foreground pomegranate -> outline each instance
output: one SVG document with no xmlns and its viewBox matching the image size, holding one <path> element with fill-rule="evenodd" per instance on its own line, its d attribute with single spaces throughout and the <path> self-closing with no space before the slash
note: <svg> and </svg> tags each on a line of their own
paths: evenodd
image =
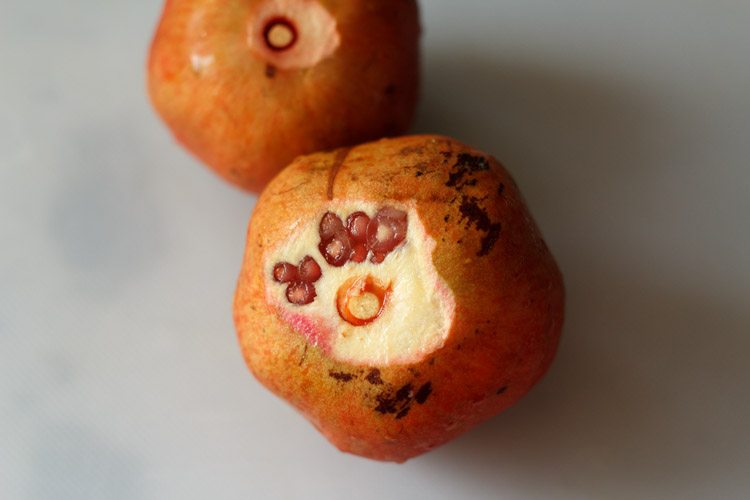
<svg viewBox="0 0 750 500">
<path fill-rule="evenodd" d="M 298 155 L 401 133 L 409 126 L 417 99 L 419 26 L 416 0 L 167 0 L 152 46 L 148 66 L 148 85 L 153 105 L 179 141 L 227 180 L 246 189 L 259 192 L 274 175 Z"/>
<path fill-rule="evenodd" d="M 249 368 L 262 383 L 298 408 L 326 437 L 342 450 L 379 460 L 404 461 L 438 446 L 515 403 L 542 377 L 554 357 L 563 320 L 563 286 L 561 276 L 511 177 L 497 161 L 448 137 L 417 136 L 381 141 L 352 148 L 298 158 L 272 182 L 260 198 L 250 224 L 246 251 L 233 310 L 239 338 Z"/>
</svg>

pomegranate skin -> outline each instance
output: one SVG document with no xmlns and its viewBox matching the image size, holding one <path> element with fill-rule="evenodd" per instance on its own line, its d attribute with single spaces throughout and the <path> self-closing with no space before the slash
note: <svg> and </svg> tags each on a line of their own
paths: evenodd
<svg viewBox="0 0 750 500">
<path fill-rule="evenodd" d="M 249 225 L 246 249 L 234 300 L 234 319 L 242 352 L 254 377 L 276 394 L 293 405 L 340 450 L 377 460 L 403 462 L 447 442 L 514 404 L 532 388 L 548 370 L 556 352 L 563 322 L 564 290 L 561 273 L 530 215 L 514 181 L 497 160 L 455 140 L 438 136 L 412 136 L 383 140 L 348 149 L 300 157 L 275 178 L 260 197 Z M 356 364 L 335 359 L 320 342 L 311 341 L 278 315 L 267 299 L 267 287 L 277 286 L 263 265 L 279 245 L 290 238 L 290 227 L 315 223 L 333 202 L 357 200 L 383 205 L 411 203 L 434 246 L 431 261 L 455 298 L 455 311 L 444 346 L 412 362 L 395 364 Z M 404 244 L 417 235 L 409 231 Z"/>
<path fill-rule="evenodd" d="M 259 193 L 275 174 L 299 155 L 401 134 L 410 126 L 418 96 L 420 27 L 417 0 L 167 0 L 152 43 L 147 64 L 149 98 L 158 114 L 170 128 L 176 140 L 227 181 L 246 190 Z M 305 27 L 307 20 L 320 17 L 327 23 L 309 21 L 312 30 L 295 32 L 291 49 L 270 49 L 257 40 L 257 20 L 263 15 L 273 22 L 275 9 Z M 314 31 L 321 24 L 330 29 Z M 299 58 L 293 51 L 301 51 Z"/>
</svg>

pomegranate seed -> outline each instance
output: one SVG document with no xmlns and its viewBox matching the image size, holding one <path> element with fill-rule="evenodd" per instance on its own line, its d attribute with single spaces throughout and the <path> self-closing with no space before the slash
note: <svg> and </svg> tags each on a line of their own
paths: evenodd
<svg viewBox="0 0 750 500">
<path fill-rule="evenodd" d="M 368 215 L 363 212 L 359 211 L 351 214 L 347 219 L 346 226 L 350 237 L 354 242 L 363 243 L 367 241 L 367 229 L 370 219 Z"/>
<path fill-rule="evenodd" d="M 275 264 L 273 271 L 273 276 L 274 280 L 280 283 L 288 283 L 297 280 L 299 275 L 297 267 L 287 262 L 284 262 Z"/>
<path fill-rule="evenodd" d="M 359 263 L 364 262 L 367 257 L 369 251 L 365 243 L 358 243 L 353 247 L 350 259 L 355 262 Z"/>
<path fill-rule="evenodd" d="M 327 263 L 335 267 L 341 267 L 348 261 L 351 254 L 351 247 L 348 236 L 345 234 L 321 241 L 319 245 L 319 250 Z"/>
<path fill-rule="evenodd" d="M 299 276 L 301 280 L 310 283 L 317 281 L 323 275 L 320 267 L 313 257 L 309 256 L 304 257 L 299 264 Z"/>
<path fill-rule="evenodd" d="M 367 230 L 367 241 L 370 248 L 374 253 L 383 253 L 388 254 L 405 240 L 407 229 L 407 216 L 406 212 L 390 207 L 383 207 L 378 212 L 368 225 Z"/>
<path fill-rule="evenodd" d="M 306 305 L 313 302 L 317 294 L 313 284 L 305 282 L 294 282 L 287 287 L 286 294 L 287 299 L 290 303 L 298 305 Z"/>
<path fill-rule="evenodd" d="M 319 233 L 322 240 L 327 240 L 332 238 L 345 232 L 344 224 L 339 216 L 332 212 L 328 212 L 322 217 L 319 228 Z"/>
</svg>

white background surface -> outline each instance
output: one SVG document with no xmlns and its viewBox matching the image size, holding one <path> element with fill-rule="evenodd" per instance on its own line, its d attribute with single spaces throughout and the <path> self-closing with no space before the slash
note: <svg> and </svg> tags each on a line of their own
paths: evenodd
<svg viewBox="0 0 750 500">
<path fill-rule="evenodd" d="M 253 199 L 221 183 L 178 147 L 152 113 L 145 97 L 143 67 L 148 43 L 161 7 L 157 2 L 1 0 L 0 11 L 0 499 L 412 498 L 517 499 L 749 498 L 750 487 L 750 3 L 743 0 L 566 0 L 470 1 L 428 0 L 423 3 L 425 70 L 424 98 L 415 130 L 451 134 L 495 154 L 513 171 L 567 278 L 568 316 L 559 356 L 547 378 L 520 404 L 447 446 L 401 466 L 376 463 L 338 453 L 304 419 L 259 386 L 245 369 L 234 336 L 229 309 Z"/>
</svg>

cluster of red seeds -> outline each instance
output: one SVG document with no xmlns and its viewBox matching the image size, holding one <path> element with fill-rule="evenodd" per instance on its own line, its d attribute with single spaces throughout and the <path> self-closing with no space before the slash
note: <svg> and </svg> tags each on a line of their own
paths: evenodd
<svg viewBox="0 0 750 500">
<path fill-rule="evenodd" d="M 383 262 L 388 254 L 405 240 L 407 231 L 407 214 L 403 211 L 388 206 L 381 208 L 372 219 L 366 213 L 359 211 L 350 214 L 345 223 L 334 212 L 327 212 L 321 219 L 319 229 L 320 240 L 319 249 L 326 262 L 335 267 L 341 267 L 349 261 L 361 263 L 371 254 L 370 261 L 377 264 Z M 276 263 L 273 270 L 273 279 L 278 283 L 287 284 L 286 295 L 288 301 L 293 304 L 304 305 L 312 303 L 317 295 L 314 284 L 322 275 L 322 270 L 314 258 L 308 255 L 302 259 L 297 266 L 287 262 Z"/>
<path fill-rule="evenodd" d="M 387 255 L 405 240 L 407 229 L 407 213 L 392 207 L 386 207 L 380 209 L 372 219 L 364 212 L 358 211 L 349 215 L 345 224 L 339 216 L 332 212 L 327 212 L 321 219 L 319 230 L 320 239 L 319 251 L 329 265 L 340 268 L 350 260 L 359 263 L 363 262 L 371 252 L 370 261 L 377 264 L 383 262 Z"/>
<path fill-rule="evenodd" d="M 286 294 L 287 300 L 291 303 L 298 305 L 303 305 L 310 304 L 315 298 L 317 294 L 313 283 L 320 279 L 322 272 L 320 267 L 313 257 L 307 256 L 300 261 L 298 267 L 288 262 L 282 262 L 275 265 L 273 271 L 273 277 L 276 282 L 280 283 L 287 284 Z"/>
</svg>

